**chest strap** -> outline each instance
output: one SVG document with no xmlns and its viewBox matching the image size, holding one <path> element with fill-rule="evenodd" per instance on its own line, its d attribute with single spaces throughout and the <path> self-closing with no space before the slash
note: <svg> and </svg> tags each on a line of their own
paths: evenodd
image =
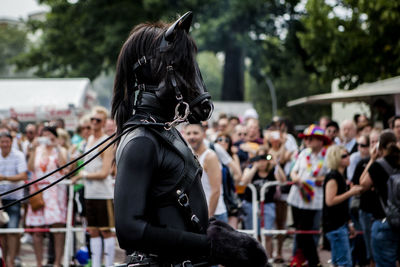
<svg viewBox="0 0 400 267">
<path fill-rule="evenodd" d="M 173 205 L 178 205 L 184 213 L 187 221 L 189 222 L 195 232 L 200 233 L 204 230 L 197 215 L 193 213 L 187 193 L 188 189 L 190 188 L 197 177 L 201 177 L 202 172 L 202 168 L 196 157 L 188 146 L 186 142 L 180 134 L 174 127 L 169 130 L 165 130 L 164 127 L 154 127 L 160 125 L 158 124 L 154 125 L 154 123 L 147 123 L 140 121 L 128 121 L 125 125 L 125 127 L 129 127 L 136 128 L 140 126 L 146 127 L 148 129 L 165 142 L 168 147 L 177 153 L 184 163 L 183 171 L 173 189 L 157 197 L 155 202 L 161 204 L 160 206 Z"/>
</svg>

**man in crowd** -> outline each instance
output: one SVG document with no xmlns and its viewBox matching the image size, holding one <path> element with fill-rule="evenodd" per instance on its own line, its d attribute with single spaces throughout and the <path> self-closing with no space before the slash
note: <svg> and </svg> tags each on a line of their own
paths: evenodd
<svg viewBox="0 0 400 267">
<path fill-rule="evenodd" d="M 25 128 L 25 134 L 26 138 L 23 142 L 22 145 L 22 149 L 25 155 L 27 156 L 29 147 L 32 143 L 35 138 L 37 133 L 35 124 L 29 123 Z"/>
<path fill-rule="evenodd" d="M 217 123 L 218 127 L 218 129 L 217 134 L 224 133 L 227 131 L 228 126 L 229 122 L 228 118 L 224 113 L 222 117 L 221 115 L 220 118 L 219 118 Z"/>
<path fill-rule="evenodd" d="M 113 194 L 111 174 L 112 161 L 114 156 L 112 149 L 107 149 L 99 156 L 94 159 L 94 160 L 84 167 L 84 170 L 79 172 L 79 174 L 72 178 L 72 183 L 80 179 L 84 179 L 84 196 L 86 207 L 86 215 L 90 237 L 90 243 L 92 258 L 92 267 L 101 267 L 102 252 L 104 252 L 106 266 L 113 265 L 115 250 L 115 240 L 110 228 L 114 228 Z M 104 127 L 108 114 L 107 110 L 103 107 L 94 107 L 90 118 L 91 124 L 92 134 L 88 139 L 85 152 L 103 141 L 108 137 L 104 131 Z M 101 149 L 105 146 L 105 144 L 85 157 L 85 161 L 92 157 Z M 102 243 L 101 235 L 104 238 Z"/>
<path fill-rule="evenodd" d="M 4 131 L 0 133 L 0 147 L 1 151 L 0 156 L 0 193 L 8 191 L 20 186 L 20 182 L 27 179 L 27 166 L 24 154 L 17 150 L 12 148 L 12 137 L 10 133 Z M 20 234 L 12 234 L 2 235 L 1 240 L 3 252 L 6 258 L 6 266 L 13 267 L 15 258 L 18 250 Z M 11 219 L 6 226 L 8 228 L 19 228 L 20 217 L 21 213 L 21 204 L 19 203 L 5 209 Z M 23 190 L 19 190 L 15 192 L 2 197 L 2 205 L 5 206 L 14 201 L 23 197 Z"/>
<path fill-rule="evenodd" d="M 204 130 L 200 124 L 189 124 L 184 127 L 184 136 L 187 141 L 199 159 L 199 161 L 203 168 L 203 172 L 201 180 L 207 201 L 209 213 L 209 217 L 215 216 L 216 219 L 228 222 L 227 210 L 222 197 L 222 176 L 221 167 L 217 156 L 215 152 L 207 147 L 204 141 L 205 135 Z"/>
<path fill-rule="evenodd" d="M 391 127 L 395 135 L 397 140 L 397 144 L 400 144 L 400 116 L 398 115 L 394 117 L 392 123 Z"/>
<path fill-rule="evenodd" d="M 104 128 L 105 133 L 109 136 L 110 136 L 115 133 L 117 128 L 115 122 L 112 118 L 108 118 L 106 121 Z"/>
<path fill-rule="evenodd" d="M 351 154 L 357 151 L 357 144 L 356 139 L 357 129 L 355 124 L 353 120 L 345 120 L 341 123 L 340 128 L 340 133 L 341 145 L 343 145 L 350 154 Z"/>
<path fill-rule="evenodd" d="M 330 121 L 326 126 L 325 134 L 334 142 L 338 144 L 340 143 L 339 134 L 339 126 L 337 122 L 335 121 Z"/>
</svg>

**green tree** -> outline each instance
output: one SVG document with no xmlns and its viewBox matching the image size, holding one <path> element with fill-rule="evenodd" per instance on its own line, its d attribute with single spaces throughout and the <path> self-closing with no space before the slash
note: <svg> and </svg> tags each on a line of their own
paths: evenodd
<svg viewBox="0 0 400 267">
<path fill-rule="evenodd" d="M 114 69 L 120 48 L 134 26 L 139 23 L 147 21 L 156 21 L 162 18 L 175 19 L 177 13 L 182 13 L 189 8 L 194 8 L 201 3 L 194 0 L 180 1 L 180 5 L 173 4 L 177 1 L 147 0 L 142 1 L 120 0 L 111 1 L 105 0 L 81 0 L 73 4 L 65 0 L 40 0 L 40 4 L 47 4 L 51 8 L 43 21 L 29 21 L 29 25 L 32 31 L 42 31 L 41 39 L 29 52 L 19 57 L 18 64 L 19 68 L 28 68 L 35 67 L 35 74 L 42 77 L 89 77 L 92 81 L 103 72 L 107 73 L 110 69 Z"/>
<path fill-rule="evenodd" d="M 381 0 L 371 1 L 341 0 L 334 6 L 326 4 L 324 0 L 308 0 L 306 7 L 307 15 L 302 18 L 305 29 L 304 33 L 299 33 L 301 44 L 309 56 L 309 62 L 326 81 L 330 81 L 335 78 L 340 78 L 342 88 L 351 89 L 364 82 L 370 82 L 395 76 L 400 74 L 400 25 L 400 2 Z"/>
<path fill-rule="evenodd" d="M 21 26 L 17 24 L 1 24 L 0 27 L 0 76 L 4 77 L 8 77 L 18 75 L 15 71 L 13 61 L 15 57 L 24 52 L 28 44 L 27 34 L 25 30 Z"/>
<path fill-rule="evenodd" d="M 204 81 L 208 91 L 214 100 L 221 100 L 222 71 L 222 63 L 218 59 L 215 54 L 209 51 L 203 51 L 198 54 L 197 59 Z"/>
<path fill-rule="evenodd" d="M 286 2 L 284 16 L 277 19 L 281 22 L 281 27 L 278 34 L 266 36 L 257 40 L 252 48 L 250 56 L 252 60 L 250 67 L 250 71 L 254 80 L 250 89 L 249 96 L 259 113 L 262 125 L 267 125 L 271 120 L 273 115 L 271 106 L 272 102 L 270 92 L 267 83 L 267 79 L 271 80 L 276 90 L 277 103 L 278 109 L 278 116 L 287 117 L 296 124 L 307 124 L 317 120 L 322 115 L 329 115 L 330 111 L 329 106 L 316 106 L 286 107 L 286 103 L 291 100 L 308 95 L 322 93 L 330 91 L 330 82 L 325 82 L 320 74 L 316 72 L 313 66 L 308 63 L 309 56 L 301 46 L 297 35 L 305 30 L 300 18 L 304 15 L 295 10 L 295 6 L 300 2 L 295 0 Z"/>
<path fill-rule="evenodd" d="M 199 14 L 199 24 L 195 32 L 200 49 L 206 50 L 210 50 L 214 52 L 224 52 L 225 56 L 223 75 L 223 80 L 221 100 L 243 100 L 244 92 L 244 60 L 249 54 L 249 49 L 251 49 L 255 40 L 261 34 L 266 35 L 275 34 L 276 30 L 274 23 L 274 19 L 284 11 L 282 4 L 278 1 L 268 0 L 269 1 L 261 0 L 246 1 L 238 0 L 215 0 L 210 3 L 209 7 Z"/>
</svg>

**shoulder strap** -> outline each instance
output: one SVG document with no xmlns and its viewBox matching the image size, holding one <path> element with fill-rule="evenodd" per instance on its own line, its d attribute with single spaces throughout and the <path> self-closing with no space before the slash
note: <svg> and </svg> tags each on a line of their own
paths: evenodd
<svg viewBox="0 0 400 267">
<path fill-rule="evenodd" d="M 190 205 L 189 198 L 186 192 L 198 176 L 201 176 L 202 168 L 196 157 L 183 138 L 175 128 L 171 128 L 170 130 L 151 128 L 150 126 L 151 131 L 161 137 L 171 148 L 177 152 L 184 162 L 184 170 L 173 189 L 159 197 L 159 202 L 164 203 L 178 203 L 185 214 L 187 219 L 191 224 L 194 230 L 199 233 L 203 232 L 203 229 L 200 223 L 200 221 L 196 214 L 194 214 Z"/>
<path fill-rule="evenodd" d="M 180 190 L 185 193 L 198 175 L 202 168 L 196 157 L 193 153 L 177 130 L 175 128 L 171 128 L 171 130 L 160 129 L 152 128 L 148 128 L 153 132 L 163 139 L 168 145 L 171 148 L 183 159 L 184 163 L 184 170 L 180 178 L 175 186 L 174 190 Z M 189 163 L 194 162 L 194 165 Z M 195 159 L 190 161 L 189 159 Z"/>
<path fill-rule="evenodd" d="M 390 177 L 394 172 L 395 171 L 387 161 L 382 157 L 375 162 L 377 162 L 381 165 L 389 176 L 389 180 L 390 178 Z M 378 196 L 381 204 L 386 215 L 387 204 L 383 201 L 382 196 L 379 191 L 380 190 L 376 190 L 378 191 Z"/>
<path fill-rule="evenodd" d="M 378 163 L 382 166 L 389 176 L 394 173 L 394 170 L 388 162 L 383 158 L 379 158 L 379 159 L 375 161 Z"/>
</svg>

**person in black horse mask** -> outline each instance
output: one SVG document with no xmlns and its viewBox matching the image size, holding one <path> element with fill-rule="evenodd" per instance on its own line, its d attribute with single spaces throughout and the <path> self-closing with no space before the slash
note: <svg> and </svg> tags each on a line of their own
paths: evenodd
<svg viewBox="0 0 400 267">
<path fill-rule="evenodd" d="M 202 170 L 196 158 L 174 126 L 182 122 L 198 123 L 209 118 L 213 109 L 211 98 L 207 92 L 195 59 L 196 49 L 194 41 L 188 34 L 192 18 L 192 12 L 188 12 L 170 26 L 163 23 L 149 24 L 140 24 L 134 28 L 122 48 L 118 59 L 112 103 L 112 114 L 117 123 L 117 135 L 126 132 L 120 140 L 116 153 L 117 174 L 114 195 L 116 233 L 120 246 L 129 253 L 128 266 L 209 266 L 213 264 L 222 264 L 226 266 L 267 266 L 266 252 L 257 241 L 248 235 L 237 232 L 227 224 L 208 218 L 207 205 L 200 179 Z"/>
</svg>

